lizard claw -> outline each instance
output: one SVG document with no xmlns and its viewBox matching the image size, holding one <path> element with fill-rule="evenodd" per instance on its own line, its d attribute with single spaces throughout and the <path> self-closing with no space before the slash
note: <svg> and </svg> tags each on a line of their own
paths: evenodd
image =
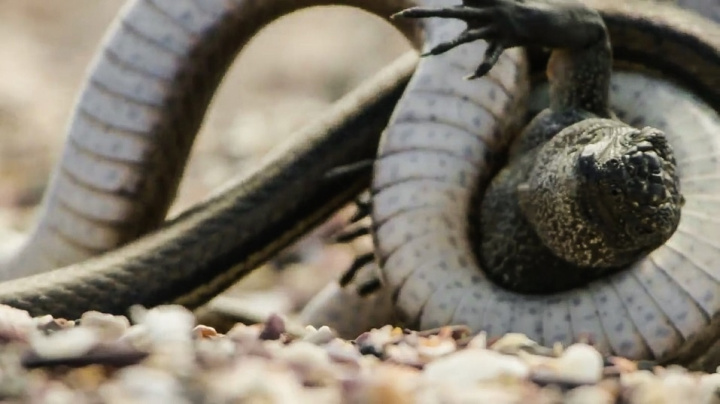
<svg viewBox="0 0 720 404">
<path fill-rule="evenodd" d="M 486 38 L 493 33 L 494 27 L 490 26 L 474 29 L 468 29 L 464 31 L 454 39 L 446 42 L 440 43 L 430 50 L 420 55 L 424 57 L 432 55 L 438 55 L 446 52 L 454 48 L 463 44 Z"/>
<path fill-rule="evenodd" d="M 469 7 L 465 5 L 458 6 L 445 7 L 437 8 L 416 6 L 405 9 L 390 16 L 390 19 L 395 19 L 399 17 L 404 18 L 428 18 L 432 17 L 450 19 L 459 19 L 463 20 L 483 18 L 487 17 L 487 10 L 480 8 Z"/>
<path fill-rule="evenodd" d="M 487 48 L 485 52 L 483 61 L 476 70 L 475 72 L 465 77 L 466 80 L 472 80 L 483 76 L 488 73 L 497 62 L 501 54 L 504 52 L 505 48 L 503 45 L 497 42 L 489 42 Z"/>
<path fill-rule="evenodd" d="M 395 18 L 399 17 L 406 18 L 442 18 L 459 19 L 465 22 L 469 27 L 452 40 L 441 43 L 420 55 L 423 57 L 442 54 L 460 45 L 480 40 L 488 40 L 488 46 L 482 62 L 474 72 L 466 77 L 466 79 L 474 79 L 485 75 L 497 62 L 500 56 L 508 46 L 504 43 L 511 38 L 506 38 L 502 35 L 507 35 L 507 29 L 503 29 L 503 14 L 507 14 L 507 8 L 515 3 L 511 0 L 471 0 L 475 4 L 467 5 L 469 0 L 464 0 L 462 5 L 442 8 L 414 7 L 403 10 L 390 17 Z"/>
</svg>

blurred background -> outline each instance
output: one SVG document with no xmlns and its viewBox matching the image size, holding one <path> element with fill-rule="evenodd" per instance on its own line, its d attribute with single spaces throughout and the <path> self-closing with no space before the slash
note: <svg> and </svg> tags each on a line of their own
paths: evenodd
<svg viewBox="0 0 720 404">
<path fill-rule="evenodd" d="M 336 100 L 410 48 L 405 39 L 388 24 L 376 17 L 358 10 L 342 7 L 324 7 L 302 11 L 281 19 L 261 32 L 239 56 L 216 97 L 195 144 L 177 199 L 170 212 L 171 216 L 207 196 L 209 192 L 234 175 L 247 168 L 291 132 L 319 115 Z M 65 140 L 65 131 L 86 71 L 108 27 L 124 1 L 64 0 L 58 3 L 39 0 L 0 0 L 0 242 L 14 234 L 27 232 L 34 222 L 34 213 Z M 337 217 L 274 262 L 241 283 L 230 294 L 252 300 L 248 305 L 265 307 L 269 310 L 286 311 L 303 304 L 318 288 L 336 277 L 352 261 L 352 251 L 346 246 L 324 247 L 323 238 L 341 225 L 348 212 L 341 212 Z M 261 289 L 263 293 L 247 293 Z"/>
</svg>

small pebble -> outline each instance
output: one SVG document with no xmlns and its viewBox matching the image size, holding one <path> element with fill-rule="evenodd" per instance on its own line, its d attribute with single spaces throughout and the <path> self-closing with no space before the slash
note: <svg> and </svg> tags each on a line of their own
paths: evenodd
<svg viewBox="0 0 720 404">
<path fill-rule="evenodd" d="M 557 358 L 545 357 L 528 354 L 520 355 L 530 366 L 532 379 L 539 382 L 550 383 L 563 383 L 571 385 L 592 384 L 600 381 L 603 374 L 603 359 L 599 352 L 589 345 L 578 343 L 570 346 Z"/>
<path fill-rule="evenodd" d="M 27 311 L 15 309 L 15 308 L 5 305 L 0 305 L 0 341 L 4 341 L 8 342 L 13 341 L 23 341 L 27 339 L 30 332 L 35 327 L 36 321 L 31 317 Z"/>
<path fill-rule="evenodd" d="M 517 333 L 508 333 L 500 338 L 490 345 L 490 349 L 506 354 L 516 355 L 521 351 L 531 353 L 537 355 L 553 356 L 555 350 L 540 345 L 536 342 L 531 340 L 525 335 Z"/>
<path fill-rule="evenodd" d="M 193 336 L 196 338 L 204 339 L 206 338 L 210 338 L 218 336 L 217 332 L 214 328 L 202 325 L 197 325 L 193 330 Z"/>
<path fill-rule="evenodd" d="M 81 327 L 89 327 L 98 331 L 101 338 L 108 341 L 115 340 L 121 337 L 130 326 L 129 320 L 124 316 L 116 316 L 102 313 L 95 311 L 90 311 L 83 314 L 80 320 Z"/>
<path fill-rule="evenodd" d="M 431 336 L 421 340 L 417 343 L 416 350 L 423 361 L 429 361 L 435 358 L 441 357 L 456 351 L 457 349 L 457 345 L 455 340 L 448 338 L 443 338 L 439 336 Z"/>
<path fill-rule="evenodd" d="M 426 362 L 421 356 L 422 356 L 421 352 L 417 349 L 409 344 L 405 343 L 399 343 L 399 344 L 388 346 L 386 349 L 386 353 L 387 361 L 394 363 L 420 368 L 422 368 Z"/>
<path fill-rule="evenodd" d="M 55 332 L 49 335 L 45 335 L 38 332 L 32 334 L 30 338 L 30 345 L 35 353 L 40 357 L 47 359 L 54 359 L 80 356 L 85 354 L 98 344 L 101 339 L 98 332 L 90 328 L 84 328 L 78 327 Z"/>
<path fill-rule="evenodd" d="M 273 313 L 267 320 L 264 324 L 263 330 L 258 337 L 262 340 L 276 340 L 281 338 L 282 334 L 286 331 L 285 324 L 284 320 L 279 316 Z"/>
<path fill-rule="evenodd" d="M 569 391 L 566 395 L 564 403 L 567 404 L 612 404 L 617 402 L 617 396 L 611 392 L 599 386 L 580 386 Z"/>
<path fill-rule="evenodd" d="M 530 370 L 527 364 L 516 357 L 502 354 L 493 351 L 469 349 L 453 353 L 427 364 L 424 369 L 423 376 L 426 381 L 443 381 L 462 385 L 491 380 L 501 377 L 509 377 L 523 379 L 529 375 Z"/>
<path fill-rule="evenodd" d="M 311 326 L 307 326 L 305 330 L 306 332 L 302 339 L 304 341 L 316 344 L 321 345 L 328 343 L 336 338 L 337 338 L 337 334 L 330 328 L 326 326 L 322 326 L 318 330 Z"/>
</svg>

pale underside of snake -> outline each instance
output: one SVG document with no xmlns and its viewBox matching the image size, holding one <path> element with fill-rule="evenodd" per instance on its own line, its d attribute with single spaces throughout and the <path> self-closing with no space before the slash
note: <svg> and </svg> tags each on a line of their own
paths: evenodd
<svg viewBox="0 0 720 404">
<path fill-rule="evenodd" d="M 459 179 L 487 177 L 488 151 L 500 150 L 521 118 L 524 61 L 521 51 L 508 52 L 487 78 L 468 83 L 460 79 L 476 65 L 485 45 L 477 43 L 441 58 L 424 60 L 399 103 L 381 149 L 374 180 L 374 217 L 388 290 L 400 288 L 397 303 L 406 316 L 423 328 L 460 321 L 496 334 L 512 330 L 526 333 L 545 343 L 556 339 L 565 342 L 583 332 L 592 333 L 603 350 L 631 356 L 660 357 L 700 330 L 714 337 L 718 329 L 708 324 L 717 311 L 715 301 L 702 298 L 717 285 L 710 262 L 719 255 L 712 243 L 713 223 L 712 183 L 717 174 L 715 131 L 718 125 L 716 112 L 682 90 L 639 75 L 617 75 L 613 100 L 623 119 L 639 124 L 640 120 L 685 137 L 673 143 L 681 170 L 683 191 L 688 200 L 677 235 L 629 274 L 600 282 L 589 289 L 566 296 L 575 299 L 533 299 L 505 292 L 488 284 L 470 286 L 479 273 L 472 260 L 466 239 L 466 206 L 470 190 Z M 44 217 L 10 277 L 66 265 L 116 247 L 158 226 L 176 188 L 194 134 L 215 86 L 237 50 L 260 27 L 286 13 L 318 2 L 283 1 L 265 2 L 155 1 L 133 1 L 109 37 L 79 100 L 64 157 L 46 196 Z M 35 308 L 32 291 L 81 273 L 87 284 L 115 268 L 127 269 L 126 285 L 93 283 L 93 300 L 113 297 L 114 288 L 127 288 L 133 277 L 151 277 L 148 261 L 136 260 L 134 266 L 123 267 L 126 255 L 141 255 L 204 222 L 207 210 L 222 205 L 222 194 L 148 238 L 99 261 L 53 272 L 52 276 L 5 283 L 0 291 L 6 303 L 14 301 L 13 293 L 26 293 L 16 300 Z M 462 28 L 458 23 L 426 23 L 426 46 L 449 38 Z M 376 4 L 345 2 L 385 17 L 414 2 L 380 2 Z M 188 303 L 195 306 L 232 282 L 233 275 L 209 275 L 212 286 Z M 449 253 L 459 268 L 439 281 L 432 268 Z M 185 245 L 171 249 L 155 249 L 158 260 L 170 250 L 176 259 L 163 270 L 174 271 L 193 255 L 177 258 Z M 335 164 L 342 165 L 365 156 L 346 152 L 353 147 L 345 144 Z M 193 253 L 202 262 L 213 261 L 205 256 L 233 246 L 225 245 L 206 250 L 199 246 Z M 420 264 L 393 269 L 404 253 L 410 258 L 420 251 Z M 301 226 L 307 229 L 333 209 L 327 209 Z M 666 285 L 665 289 L 644 290 L 648 280 Z M 377 129 L 384 124 L 363 119 L 358 124 Z M 652 334 L 657 324 L 664 324 L 669 335 Z M 366 310 L 388 309 L 389 304 L 375 306 L 364 300 Z M 254 23 L 228 34 L 244 18 Z M 668 120 L 666 107 L 683 113 Z M 190 82 L 199 92 L 193 97 L 187 95 Z M 348 195 L 333 202 L 336 208 L 352 197 Z M 237 202 L 248 188 L 236 187 Z M 165 160 L 180 161 L 173 166 L 160 167 Z M 416 29 L 404 28 L 419 43 Z M 286 244 L 299 234 L 291 234 L 277 245 Z M 222 233 L 211 241 L 232 237 L 232 233 Z M 626 300 L 632 294 L 640 313 Z M 654 102 L 647 108 L 637 107 L 642 100 Z M 64 295 L 76 294 L 83 290 L 68 288 Z M 204 63 L 219 67 L 203 72 Z M 191 82 L 207 75 L 207 83 Z M 227 219 L 213 224 L 231 226 Z M 634 98 L 642 90 L 651 95 Z M 103 307 L 99 301 L 86 309 Z M 447 2 L 420 2 L 426 6 Z M 81 201 L 96 202 L 83 208 Z M 322 177 L 316 172 L 308 181 Z M 90 171 L 84 163 L 99 168 Z"/>
</svg>

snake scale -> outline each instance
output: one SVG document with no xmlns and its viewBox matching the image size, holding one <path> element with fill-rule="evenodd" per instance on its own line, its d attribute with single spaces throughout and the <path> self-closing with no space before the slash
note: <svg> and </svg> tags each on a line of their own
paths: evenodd
<svg viewBox="0 0 720 404">
<path fill-rule="evenodd" d="M 346 98 L 327 118 L 301 132 L 295 140 L 272 156 L 249 177 L 135 242 L 99 258 L 43 274 L 0 284 L 0 300 L 38 314 L 48 312 L 73 318 L 88 309 L 122 313 L 130 303 L 153 304 L 175 301 L 195 308 L 341 206 L 368 183 L 368 178 L 360 174 L 336 182 L 323 176 L 331 168 L 373 156 L 378 135 L 387 122 L 392 105 L 400 101 L 393 123 L 407 113 L 406 127 L 392 123 L 385 136 L 373 186 L 387 181 L 398 194 L 388 196 L 388 217 L 404 217 L 399 198 L 423 193 L 431 202 L 419 202 L 432 211 L 432 202 L 448 203 L 447 195 L 470 192 L 456 185 L 442 195 L 433 192 L 454 174 L 443 172 L 456 161 L 437 157 L 430 130 L 420 130 L 413 143 L 403 143 L 408 133 L 426 126 L 422 114 L 432 110 L 435 96 L 456 107 L 436 109 L 453 115 L 457 137 L 445 142 L 440 154 L 452 157 L 466 152 L 467 174 L 489 176 L 484 164 L 471 162 L 473 153 L 488 157 L 488 148 L 499 150 L 508 142 L 502 135 L 517 128 L 521 117 L 512 114 L 522 104 L 523 80 L 524 61 L 521 52 L 505 52 L 487 78 L 468 83 L 459 80 L 464 72 L 471 71 L 485 45 L 473 43 L 444 58 L 423 60 L 404 94 L 400 95 L 416 60 L 409 56 L 373 82 Z M 126 242 L 156 227 L 167 210 L 195 133 L 214 90 L 238 49 L 260 28 L 281 15 L 320 3 L 315 1 L 236 2 L 132 1 L 108 36 L 78 102 L 61 170 L 57 170 L 45 201 L 44 218 L 28 245 L 43 244 L 50 251 L 59 251 L 58 242 L 74 245 L 77 251 L 34 264 L 32 257 L 38 252 L 19 254 L 34 273 L 80 260 Z M 717 26 L 690 15 L 672 16 L 667 9 L 617 8 L 597 0 L 610 31 L 619 65 L 641 66 L 646 70 L 664 70 L 669 63 L 661 52 L 669 49 L 696 70 L 687 74 L 686 65 L 671 66 L 672 73 L 686 73 L 679 81 L 707 96 L 705 101 L 717 111 L 717 88 L 718 45 Z M 438 300 L 439 315 L 432 314 L 424 303 L 422 327 L 440 323 L 449 304 L 472 306 L 472 293 L 433 294 L 422 281 L 405 283 L 405 307 L 416 305 L 414 299 Z M 499 324 L 492 333 L 502 332 L 517 315 L 506 316 L 508 309 L 520 314 L 533 311 L 523 299 L 505 295 L 510 306 L 495 305 L 484 318 L 487 324 Z M 426 46 L 450 38 L 461 27 L 456 23 L 424 23 Z M 385 16 L 415 3 L 389 2 L 342 2 Z M 712 111 L 680 90 L 669 99 L 698 110 L 696 119 L 685 119 L 675 125 L 693 124 Z M 451 221 L 431 216 L 423 226 L 436 220 L 461 235 L 458 245 L 465 247 L 462 203 L 450 204 L 460 214 Z M 707 324 L 717 310 L 697 304 L 697 318 L 704 328 L 698 334 L 708 340 L 718 333 L 714 323 Z M 68 218 L 89 224 L 76 234 L 58 234 L 59 222 L 49 225 L 62 209 Z M 702 172 L 682 179 L 683 183 L 712 178 L 715 156 L 702 149 L 707 160 Z M 111 204 L 97 203 L 84 218 L 73 204 L 92 195 L 107 199 Z M 422 181 L 424 174 L 436 177 L 406 194 L 413 181 L 397 181 L 398 172 Z M 71 165 L 82 159 L 97 161 L 106 170 L 84 171 Z M 397 23 L 416 45 L 420 44 L 417 26 Z M 676 350 L 679 361 L 700 354 L 696 349 Z M 158 169 L 159 158 L 180 161 L 175 167 Z M 278 204 L 277 195 L 303 195 L 296 201 L 286 197 Z M 453 285 L 459 286 L 466 270 L 458 272 Z M 657 56 L 661 64 L 647 63 L 646 56 Z M 630 107 L 623 118 L 629 121 L 636 119 Z M 154 169 L 154 174 L 142 178 L 137 172 Z M 428 273 L 430 264 L 408 275 Z M 676 268 L 678 262 L 662 262 L 663 268 Z M 664 89 L 648 80 L 647 89 Z M 98 245 L 77 242 L 82 236 Z M 667 35 L 669 27 L 679 31 L 680 35 Z M 677 150 L 679 166 L 683 167 L 682 153 Z M 101 135 L 115 140 L 107 142 L 99 141 Z M 681 294 L 690 305 L 692 295 Z M 697 220 L 700 229 L 711 225 Z M 396 165 L 406 158 L 410 165 Z M 254 214 L 267 219 L 259 223 Z M 700 128 L 695 135 L 708 135 Z M 629 328 L 617 338 L 626 338 Z"/>
</svg>

